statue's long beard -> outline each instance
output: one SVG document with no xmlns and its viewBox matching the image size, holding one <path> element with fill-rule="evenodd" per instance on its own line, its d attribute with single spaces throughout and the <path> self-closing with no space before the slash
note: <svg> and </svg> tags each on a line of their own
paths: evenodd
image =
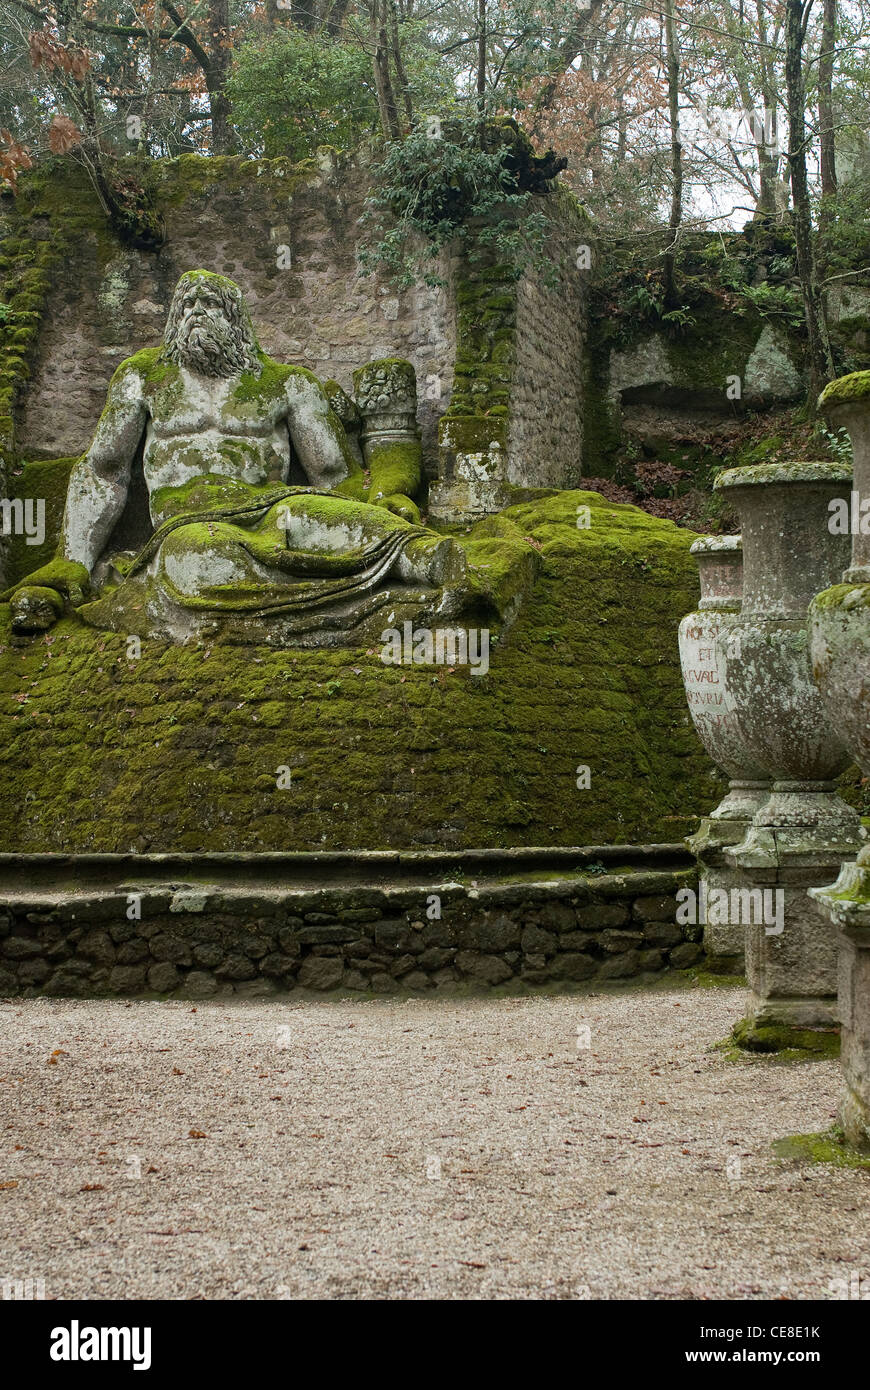
<svg viewBox="0 0 870 1390">
<path fill-rule="evenodd" d="M 240 332 L 223 317 L 199 314 L 183 320 L 172 344 L 168 346 L 169 355 L 180 365 L 205 376 L 214 377 L 229 377 L 245 369 L 249 363 Z"/>
</svg>

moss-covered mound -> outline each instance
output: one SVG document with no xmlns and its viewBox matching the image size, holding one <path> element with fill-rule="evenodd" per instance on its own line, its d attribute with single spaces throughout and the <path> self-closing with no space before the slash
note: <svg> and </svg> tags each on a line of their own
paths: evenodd
<svg viewBox="0 0 870 1390">
<path fill-rule="evenodd" d="M 27 647 L 11 643 L 8 606 L 0 606 L 0 707 L 4 788 L 0 842 L 9 851 L 209 850 L 619 843 L 678 839 L 722 793 L 690 725 L 679 669 L 676 636 L 679 619 L 698 599 L 691 533 L 591 493 L 565 491 L 526 502 L 482 523 L 464 539 L 484 590 L 498 588 L 504 550 L 523 542 L 541 553 L 541 575 L 512 628 L 494 649 L 486 676 L 440 667 L 383 665 L 379 650 L 280 651 L 226 646 L 173 646 L 143 641 L 140 659 L 130 659 L 125 636 L 94 631 L 69 618 Z M 590 768 L 590 787 L 577 787 L 579 765 Z M 577 526 L 579 506 L 590 507 L 590 526 Z"/>
<path fill-rule="evenodd" d="M 10 551 L 9 584 L 14 584 L 53 559 L 62 523 L 69 480 L 76 458 L 62 458 L 52 460 L 27 462 L 9 478 L 10 495 L 25 501 L 30 500 L 35 504 L 41 499 L 45 504 L 45 532 L 40 544 L 32 544 L 23 532 L 12 534 L 9 543 Z"/>
</svg>

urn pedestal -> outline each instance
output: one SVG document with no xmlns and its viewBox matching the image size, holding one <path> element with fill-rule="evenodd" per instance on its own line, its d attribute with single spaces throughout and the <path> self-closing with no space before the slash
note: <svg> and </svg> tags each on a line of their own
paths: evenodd
<svg viewBox="0 0 870 1390">
<path fill-rule="evenodd" d="M 747 1046 L 789 1041 L 789 1030 L 833 1027 L 837 1022 L 837 956 L 834 932 L 806 895 L 810 887 L 823 885 L 843 860 L 856 852 L 865 837 L 857 814 L 837 795 L 835 779 L 848 767 L 851 758 L 827 718 L 810 666 L 806 608 L 820 585 L 832 582 L 848 559 L 848 538 L 832 534 L 828 527 L 830 502 L 850 496 L 851 470 L 838 463 L 785 463 L 730 470 L 716 480 L 741 515 L 744 561 L 742 613 L 719 646 L 740 732 L 748 748 L 772 781 L 771 795 L 756 813 L 741 844 L 725 849 L 725 858 L 750 879 L 754 892 L 738 905 L 743 928 L 749 997 L 746 1017 L 735 1034 Z"/>
<path fill-rule="evenodd" d="M 386 358 L 373 361 L 353 373 L 356 403 L 362 422 L 360 445 L 365 466 L 370 469 L 376 461 L 385 480 L 382 491 L 372 501 L 379 501 L 390 495 L 409 494 L 418 486 L 422 471 L 422 447 L 417 418 L 416 374 L 411 363 L 400 359 Z"/>
<path fill-rule="evenodd" d="M 870 372 L 863 372 L 830 383 L 819 404 L 833 426 L 847 428 L 852 440 L 854 459 L 854 489 L 846 515 L 830 520 L 839 529 L 847 519 L 851 542 L 851 563 L 842 576 L 843 581 L 818 594 L 810 606 L 811 653 L 814 675 L 829 718 L 864 773 L 870 775 L 870 500 Z M 855 862 L 845 862 L 834 884 L 809 890 L 818 907 L 836 930 L 839 950 L 839 1004 L 841 1020 L 841 1064 L 844 1081 L 840 1117 L 848 1142 L 870 1153 L 870 846 L 861 850 Z"/>
<path fill-rule="evenodd" d="M 687 843 L 698 862 L 702 902 L 716 902 L 716 889 L 728 894 L 747 885 L 743 873 L 728 863 L 723 850 L 742 841 L 752 819 L 768 795 L 769 785 L 762 768 L 754 761 L 741 736 L 719 652 L 740 611 L 742 588 L 742 544 L 740 536 L 707 536 L 693 543 L 690 552 L 698 562 L 701 596 L 697 610 L 685 616 L 679 627 L 679 645 L 682 673 L 691 716 L 697 732 L 710 758 L 729 775 L 729 791 Z M 705 921 L 703 942 L 710 969 L 737 973 L 743 969 L 744 946 L 742 925 L 716 920 L 716 913 L 713 921 Z"/>
</svg>

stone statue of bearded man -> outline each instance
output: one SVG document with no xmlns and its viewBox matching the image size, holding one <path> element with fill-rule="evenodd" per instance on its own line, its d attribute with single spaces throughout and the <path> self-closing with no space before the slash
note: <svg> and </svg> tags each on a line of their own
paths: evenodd
<svg viewBox="0 0 870 1390">
<path fill-rule="evenodd" d="M 386 615 L 417 620 L 456 614 L 466 594 L 465 554 L 454 541 L 422 527 L 413 497 L 421 482 L 419 442 L 399 443 L 371 461 L 368 481 L 316 376 L 303 368 L 279 364 L 260 350 L 239 286 L 224 277 L 199 270 L 182 275 L 173 295 L 162 347 L 143 350 L 120 364 L 92 443 L 71 474 L 58 556 L 24 581 L 12 595 L 13 624 L 21 633 L 47 627 L 70 600 L 86 622 L 98 627 L 176 641 L 218 631 L 231 640 L 317 646 L 369 640 Z M 140 452 L 153 534 L 135 557 L 113 555 L 112 537 L 129 497 L 132 468 Z"/>
</svg>

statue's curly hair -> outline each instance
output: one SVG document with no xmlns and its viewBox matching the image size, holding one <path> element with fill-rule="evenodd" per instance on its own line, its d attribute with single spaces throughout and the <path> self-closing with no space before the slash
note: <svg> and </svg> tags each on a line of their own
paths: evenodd
<svg viewBox="0 0 870 1390">
<path fill-rule="evenodd" d="M 206 350 L 204 366 L 211 375 L 225 376 L 248 370 L 259 371 L 259 344 L 240 287 L 227 277 L 200 271 L 182 273 L 173 294 L 164 332 L 164 350 L 167 357 L 177 363 L 186 355 L 181 343 L 180 333 L 185 295 L 192 284 L 207 280 L 210 287 L 218 297 L 229 330 L 218 348 Z"/>
</svg>

